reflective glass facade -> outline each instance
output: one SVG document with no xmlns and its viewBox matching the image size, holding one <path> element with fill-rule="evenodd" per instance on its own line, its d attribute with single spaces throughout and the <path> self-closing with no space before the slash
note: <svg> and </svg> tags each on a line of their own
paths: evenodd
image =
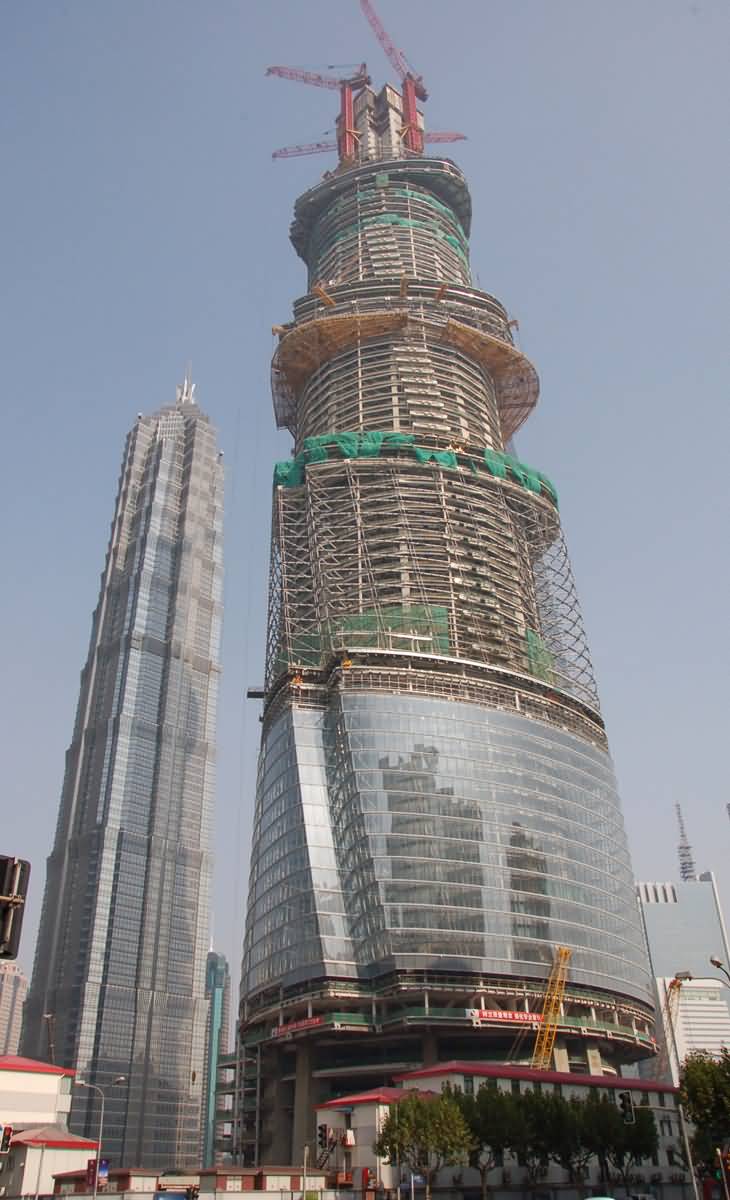
<svg viewBox="0 0 730 1200">
<path fill-rule="evenodd" d="M 210 844 L 215 780 L 215 730 L 222 596 L 222 472 L 214 431 L 185 386 L 176 404 L 150 417 L 140 416 L 127 439 L 109 545 L 81 687 L 73 739 L 69 747 L 55 842 L 50 858 L 32 982 L 24 1022 L 23 1053 L 43 1059 L 49 1056 L 105 1090 L 104 1154 L 115 1164 L 156 1165 L 199 1161 L 206 1005 L 205 980 L 211 864 Z M 76 1089 L 71 1127 L 88 1136 L 96 1136 L 99 1114 L 95 1092 Z M 122 1074 L 127 1081 L 118 1087 L 111 1082 Z"/>
<path fill-rule="evenodd" d="M 572 947 L 571 981 L 648 999 L 646 954 L 633 896 L 631 869 L 611 761 L 605 752 L 569 734 L 518 715 L 435 699 L 341 692 L 325 713 L 293 706 L 268 729 L 262 749 L 243 986 L 248 993 L 275 982 L 287 987 L 317 976 L 377 977 L 395 969 L 528 976 L 546 970 L 556 944 Z"/>
</svg>

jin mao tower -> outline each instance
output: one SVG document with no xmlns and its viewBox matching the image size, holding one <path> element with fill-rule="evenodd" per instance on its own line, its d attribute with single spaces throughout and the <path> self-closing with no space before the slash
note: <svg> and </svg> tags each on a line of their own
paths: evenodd
<svg viewBox="0 0 730 1200">
<path fill-rule="evenodd" d="M 621 810 L 553 482 L 514 456 L 511 441 L 538 401 L 538 374 L 513 342 L 512 325 L 500 300 L 474 287 L 469 261 L 470 195 L 462 171 L 449 159 L 427 156 L 403 95 L 388 86 L 377 95 L 366 85 L 353 100 L 354 153 L 297 201 L 290 239 L 308 270 L 308 288 L 279 334 L 272 375 L 276 423 L 293 434 L 292 459 L 275 465 L 266 680 L 241 991 L 238 1155 L 245 1162 L 298 1162 L 304 1143 L 315 1144 L 313 1106 L 337 1095 L 389 1083 L 398 1072 L 453 1059 L 529 1060 L 557 947 L 572 951 L 552 1060 L 558 1070 L 614 1074 L 620 1063 L 653 1053 L 651 985 Z"/>
<path fill-rule="evenodd" d="M 173 404 L 148 417 L 140 414 L 126 440 L 110 537 L 66 767 L 54 846 L 50 855 L 32 982 L 24 1020 L 23 1053 L 75 1069 L 91 1087 L 74 1089 L 73 1130 L 97 1137 L 100 1087 L 105 1094 L 104 1153 L 113 1163 L 144 1166 L 199 1165 L 206 1011 L 205 981 L 211 860 L 210 844 L 215 775 L 215 734 L 222 596 L 222 468 L 214 430 L 195 402 L 193 387 L 187 379 Z"/>
</svg>

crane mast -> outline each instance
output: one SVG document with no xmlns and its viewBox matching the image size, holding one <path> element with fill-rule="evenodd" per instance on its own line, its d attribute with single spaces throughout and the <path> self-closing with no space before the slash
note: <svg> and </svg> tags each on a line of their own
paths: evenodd
<svg viewBox="0 0 730 1200">
<path fill-rule="evenodd" d="M 559 1021 L 561 1007 L 567 980 L 568 967 L 572 952 L 570 948 L 563 946 L 557 946 L 556 951 L 544 998 L 541 1024 L 537 1035 L 531 1063 L 531 1068 L 539 1070 L 547 1070 L 551 1067 L 553 1049 Z"/>
<path fill-rule="evenodd" d="M 361 9 L 372 28 L 378 41 L 402 82 L 403 121 L 404 131 L 403 141 L 405 148 L 419 155 L 423 150 L 423 134 L 418 121 L 417 99 L 425 100 L 429 97 L 422 76 L 414 73 L 408 65 L 402 53 L 393 43 L 376 12 L 371 0 L 360 0 Z"/>
</svg>

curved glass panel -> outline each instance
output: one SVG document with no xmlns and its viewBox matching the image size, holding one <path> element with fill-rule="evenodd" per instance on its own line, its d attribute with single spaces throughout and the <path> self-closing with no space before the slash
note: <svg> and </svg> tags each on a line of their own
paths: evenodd
<svg viewBox="0 0 730 1200">
<path fill-rule="evenodd" d="M 572 948 L 571 982 L 616 991 L 650 1002 L 649 980 L 625 834 L 611 761 L 604 752 L 571 734 L 519 715 L 433 698 L 344 692 L 337 695 L 325 713 L 293 707 L 281 716 L 265 738 L 260 771 L 244 969 L 244 989 L 249 992 L 275 980 L 285 984 L 321 974 L 375 976 L 397 969 L 496 974 L 521 979 L 545 976 L 558 943 Z"/>
</svg>

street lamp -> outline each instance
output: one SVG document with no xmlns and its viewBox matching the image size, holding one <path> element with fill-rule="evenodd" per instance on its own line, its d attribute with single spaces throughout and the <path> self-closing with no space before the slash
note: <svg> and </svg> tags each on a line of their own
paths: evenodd
<svg viewBox="0 0 730 1200">
<path fill-rule="evenodd" d="M 688 971 L 681 971 L 676 973 L 674 979 L 683 982 L 693 981 L 698 982 L 719 982 L 730 989 L 730 974 L 721 961 L 716 956 L 711 956 L 709 960 L 714 967 L 722 971 L 727 979 L 720 979 L 716 976 L 697 976 Z"/>
<path fill-rule="evenodd" d="M 716 955 L 712 955 L 709 960 L 712 966 L 721 971 L 725 976 L 728 981 L 726 986 L 730 986 L 730 974 L 721 960 Z"/>
<path fill-rule="evenodd" d="M 96 1153 L 93 1192 L 94 1200 L 97 1200 L 99 1164 L 100 1160 L 104 1122 L 105 1092 L 99 1085 L 87 1082 L 77 1077 L 75 1080 L 76 1085 L 96 1091 L 101 1098 L 100 1109 L 99 1130 Z M 126 1082 L 126 1076 L 121 1075 L 114 1078 L 111 1086 L 117 1085 Z"/>
</svg>

